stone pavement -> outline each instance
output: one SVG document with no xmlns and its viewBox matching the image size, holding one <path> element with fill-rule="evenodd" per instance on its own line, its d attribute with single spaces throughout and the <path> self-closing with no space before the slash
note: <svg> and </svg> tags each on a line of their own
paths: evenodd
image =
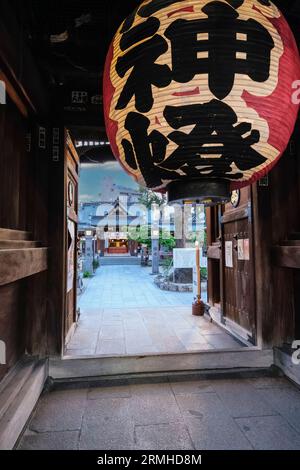
<svg viewBox="0 0 300 470">
<path fill-rule="evenodd" d="M 102 266 L 88 283 L 86 289 L 79 299 L 79 306 L 81 314 L 77 329 L 71 340 L 67 346 L 66 355 L 70 356 L 103 355 L 127 355 L 161 353 L 177 353 L 216 349 L 240 348 L 244 346 L 206 318 L 193 317 L 191 313 L 191 307 L 193 300 L 193 293 L 187 293 L 163 291 L 154 285 L 153 278 L 150 274 L 152 268 L 143 268 L 139 266 Z M 205 301 L 206 292 L 203 292 Z"/>
<path fill-rule="evenodd" d="M 190 450 L 250 449 L 267 450 L 300 450 L 300 390 L 283 378 L 258 378 L 260 379 L 204 380 L 160 383 L 143 385 L 139 384 L 127 384 L 120 386 L 58 391 L 44 394 L 17 448 L 21 449 L 65 450 L 63 449 L 98 450 Z"/>
</svg>

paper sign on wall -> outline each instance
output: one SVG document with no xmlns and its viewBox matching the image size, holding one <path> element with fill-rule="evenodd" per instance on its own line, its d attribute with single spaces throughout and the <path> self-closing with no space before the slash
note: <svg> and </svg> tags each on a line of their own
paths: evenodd
<svg viewBox="0 0 300 470">
<path fill-rule="evenodd" d="M 245 261 L 250 260 L 249 241 L 249 239 L 239 239 L 238 242 L 238 260 L 241 261 Z"/>
<path fill-rule="evenodd" d="M 231 241 L 226 241 L 225 244 L 225 266 L 229 268 L 233 268 L 233 242 Z"/>
<path fill-rule="evenodd" d="M 238 260 L 244 260 L 244 239 L 239 239 L 238 242 Z"/>
<path fill-rule="evenodd" d="M 250 252 L 249 243 L 249 239 L 244 239 L 244 260 L 250 260 Z"/>
</svg>

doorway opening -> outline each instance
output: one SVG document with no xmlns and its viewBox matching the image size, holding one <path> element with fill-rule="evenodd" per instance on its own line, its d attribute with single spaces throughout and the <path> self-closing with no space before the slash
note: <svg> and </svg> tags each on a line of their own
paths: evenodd
<svg viewBox="0 0 300 470">
<path fill-rule="evenodd" d="M 65 357 L 120 356 L 185 353 L 223 349 L 242 348 L 246 346 L 211 320 L 208 306 L 207 231 L 206 212 L 204 206 L 187 202 L 184 207 L 169 207 L 163 196 L 140 187 L 130 178 L 112 156 L 108 143 L 103 146 L 100 141 L 85 148 L 84 142 L 75 142 L 75 148 L 80 157 L 78 172 L 78 197 L 76 238 L 76 263 L 68 262 L 68 278 L 73 278 L 69 270 L 76 271 L 76 302 L 68 305 L 70 310 L 76 304 L 75 320 L 66 333 Z M 197 317 L 192 315 L 192 305 L 197 294 L 196 257 L 196 244 L 200 245 L 201 298 L 207 307 L 205 316 Z M 182 236 L 178 236 L 178 223 Z"/>
</svg>

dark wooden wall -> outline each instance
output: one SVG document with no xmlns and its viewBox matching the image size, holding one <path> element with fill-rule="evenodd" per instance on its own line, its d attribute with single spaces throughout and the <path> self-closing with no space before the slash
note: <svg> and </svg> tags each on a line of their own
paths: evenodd
<svg viewBox="0 0 300 470">
<path fill-rule="evenodd" d="M 14 92 L 8 85 L 6 104 L 0 106 L 0 339 L 6 343 L 6 365 L 0 365 L 0 380 L 25 353 L 43 355 L 47 348 L 46 315 L 47 293 L 47 250 L 41 247 L 47 247 L 48 229 L 48 149 L 39 148 L 38 141 L 39 122 L 25 111 L 19 99 L 12 100 Z M 31 137 L 31 147 L 26 146 L 26 137 L 29 133 Z"/>
<path fill-rule="evenodd" d="M 217 220 L 218 210 L 214 208 L 207 210 L 208 230 L 208 238 L 209 278 L 208 287 L 209 301 L 211 305 L 220 308 L 220 318 L 224 314 L 225 308 L 222 300 L 224 296 L 224 281 L 222 263 L 224 255 L 221 251 L 222 245 L 217 238 L 218 226 L 228 222 L 243 208 L 247 208 L 248 200 L 251 205 L 251 212 L 249 222 L 252 226 L 251 233 L 253 240 L 251 244 L 254 261 L 254 289 L 246 295 L 251 295 L 256 326 L 256 343 L 263 347 L 270 347 L 290 343 L 294 340 L 300 338 L 300 210 L 300 124 L 298 120 L 291 143 L 283 156 L 268 176 L 268 183 L 265 187 L 258 182 L 252 186 L 251 191 L 247 189 L 242 190 L 240 204 L 235 210 L 230 203 L 222 207 L 222 219 Z M 221 286 L 221 302 L 218 306 L 219 286 Z"/>
<path fill-rule="evenodd" d="M 25 137 L 27 130 L 27 125 L 26 121 L 14 104 L 8 97 L 7 104 L 0 106 L 0 140 L 1 144 L 0 175 L 1 200 L 0 211 L 0 227 L 22 230 L 26 230 L 26 194 L 27 188 L 23 181 L 23 176 L 26 180 L 26 174 L 28 163 L 28 155 L 25 150 Z"/>
<path fill-rule="evenodd" d="M 23 182 L 23 176 L 26 171 L 28 156 L 25 152 L 25 148 L 24 144 L 26 129 L 26 123 L 15 106 L 8 98 L 7 105 L 0 106 L 0 227 L 13 229 L 26 230 L 26 203 L 26 186 Z M 6 343 L 7 365 L 0 366 L 0 380 L 7 370 L 12 366 L 24 351 L 25 345 L 25 337 L 21 333 L 23 329 L 23 322 L 25 310 L 22 301 L 22 297 L 24 294 L 24 285 L 20 281 L 0 287 L 0 339 Z"/>
<path fill-rule="evenodd" d="M 293 152 L 289 147 L 280 161 L 270 174 L 268 187 L 255 187 L 253 204 L 254 210 L 255 245 L 256 261 L 256 289 L 258 318 L 260 319 L 259 334 L 262 344 L 266 346 L 271 345 L 280 345 L 285 342 L 291 343 L 295 338 L 296 329 L 297 301 L 297 293 L 295 289 L 298 277 L 294 270 L 278 264 L 274 256 L 274 248 L 288 244 L 291 237 L 300 230 L 300 145 L 298 123 L 294 137 Z"/>
</svg>

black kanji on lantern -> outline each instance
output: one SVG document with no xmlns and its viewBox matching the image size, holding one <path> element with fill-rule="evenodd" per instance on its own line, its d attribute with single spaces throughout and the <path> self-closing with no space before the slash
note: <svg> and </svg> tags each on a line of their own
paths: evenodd
<svg viewBox="0 0 300 470">
<path fill-rule="evenodd" d="M 239 179 L 244 175 L 238 172 L 234 173 L 231 166 L 233 162 L 239 170 L 244 171 L 257 167 L 265 162 L 266 158 L 253 149 L 252 145 L 260 141 L 260 134 L 258 130 L 252 130 L 250 123 L 245 122 L 237 124 L 238 119 L 232 108 L 225 103 L 217 100 L 213 100 L 208 103 L 182 106 L 177 107 L 167 106 L 164 112 L 164 117 L 173 129 L 178 129 L 185 126 L 195 125 L 190 133 L 175 131 L 168 135 L 169 139 L 178 145 L 177 149 L 160 165 L 164 169 L 181 171 L 190 176 L 207 175 L 217 177 L 226 177 L 232 179 Z M 249 134 L 244 138 L 245 133 Z"/>
<path fill-rule="evenodd" d="M 119 76 L 123 78 L 128 71 L 131 70 L 129 77 L 121 93 L 115 109 L 124 109 L 135 95 L 135 103 L 137 111 L 145 113 L 151 110 L 153 104 L 152 85 L 159 87 L 165 87 L 171 83 L 171 73 L 168 65 L 160 65 L 155 63 L 158 57 L 168 50 L 168 45 L 166 40 L 162 37 L 156 34 L 160 25 L 159 19 L 152 17 L 142 23 L 132 28 L 122 36 L 120 46 L 124 51 L 138 42 L 138 46 L 132 48 L 124 55 L 117 60 L 116 69 Z"/>
<path fill-rule="evenodd" d="M 125 160 L 128 166 L 133 170 L 139 169 L 143 176 L 147 185 L 152 186 L 160 184 L 163 179 L 174 179 L 178 178 L 177 172 L 160 169 L 157 164 L 161 163 L 165 158 L 167 146 L 169 142 L 167 138 L 162 134 L 154 129 L 149 135 L 148 130 L 151 121 L 140 113 L 131 112 L 126 116 L 125 126 L 131 137 L 131 142 L 127 139 L 122 139 L 122 144 L 125 156 Z"/>
<path fill-rule="evenodd" d="M 169 134 L 167 138 L 157 130 L 147 133 L 151 122 L 148 118 L 138 113 L 130 112 L 126 118 L 125 127 L 131 136 L 131 142 L 127 139 L 122 140 L 126 163 L 133 170 L 140 170 L 147 184 L 151 187 L 157 186 L 165 180 L 177 180 L 187 175 L 193 178 L 206 177 L 225 177 L 233 180 L 243 178 L 243 171 L 257 167 L 265 162 L 266 158 L 257 152 L 252 146 L 259 141 L 260 135 L 259 131 L 253 130 L 250 123 L 245 122 L 237 124 L 238 120 L 236 114 L 229 105 L 217 100 L 213 100 L 208 103 L 182 106 L 177 107 L 167 106 L 164 112 L 164 117 L 173 129 L 194 125 L 194 127 L 190 133 L 175 131 Z M 170 140 L 177 144 L 177 148 L 166 158 L 167 148 Z M 233 171 L 232 164 L 234 164 L 239 171 Z"/>
<path fill-rule="evenodd" d="M 202 10 L 209 18 L 194 20 L 188 20 L 180 19 L 176 20 L 167 28 L 165 35 L 172 43 L 172 78 L 179 83 L 186 83 L 190 81 L 198 74 L 208 74 L 210 91 L 219 99 L 224 99 L 231 91 L 234 84 L 235 74 L 241 74 L 249 76 L 254 81 L 263 82 L 269 79 L 271 50 L 274 46 L 274 42 L 269 32 L 258 22 L 252 19 L 245 20 L 239 19 L 239 13 L 229 5 L 218 1 L 209 2 Z"/>
<path fill-rule="evenodd" d="M 243 5 L 244 1 L 245 0 L 226 0 L 232 7 L 237 8 L 238 8 Z"/>
<path fill-rule="evenodd" d="M 271 6 L 271 4 L 270 0 L 258 0 L 259 3 L 265 6 Z"/>
<path fill-rule="evenodd" d="M 186 0 L 151 0 L 148 4 L 140 6 L 135 9 L 132 14 L 127 17 L 122 26 L 121 33 L 128 31 L 132 26 L 134 22 L 137 13 L 141 17 L 146 18 L 171 5 L 177 3 L 181 3 Z"/>
<path fill-rule="evenodd" d="M 141 6 L 138 12 L 139 15 L 143 17 L 148 17 L 169 6 L 177 3 L 181 3 L 186 0 L 151 0 L 150 2 L 145 5 Z"/>
</svg>

